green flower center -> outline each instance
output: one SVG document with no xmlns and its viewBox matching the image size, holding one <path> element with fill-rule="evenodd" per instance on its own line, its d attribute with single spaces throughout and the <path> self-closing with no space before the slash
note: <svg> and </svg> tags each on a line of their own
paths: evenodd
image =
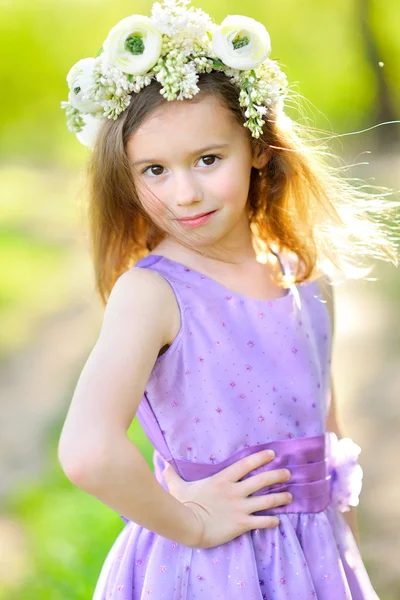
<svg viewBox="0 0 400 600">
<path fill-rule="evenodd" d="M 80 87 L 75 87 L 73 90 L 74 94 L 77 95 L 80 93 L 81 89 Z"/>
<path fill-rule="evenodd" d="M 232 42 L 233 48 L 236 50 L 246 46 L 250 43 L 250 39 L 248 35 L 244 33 L 238 33 L 235 37 Z"/>
<path fill-rule="evenodd" d="M 144 43 L 141 34 L 137 33 L 130 35 L 126 40 L 125 45 L 125 49 L 133 55 L 139 55 L 143 54 L 144 50 Z"/>
</svg>

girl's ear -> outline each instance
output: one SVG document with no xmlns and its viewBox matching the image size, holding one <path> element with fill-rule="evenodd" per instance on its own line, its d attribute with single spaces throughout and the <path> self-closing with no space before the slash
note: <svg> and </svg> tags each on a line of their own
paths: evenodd
<svg viewBox="0 0 400 600">
<path fill-rule="evenodd" d="M 268 146 L 264 146 L 259 143 L 257 143 L 253 149 L 253 153 L 252 166 L 257 169 L 263 169 L 268 163 L 270 159 L 272 154 L 272 150 Z"/>
</svg>

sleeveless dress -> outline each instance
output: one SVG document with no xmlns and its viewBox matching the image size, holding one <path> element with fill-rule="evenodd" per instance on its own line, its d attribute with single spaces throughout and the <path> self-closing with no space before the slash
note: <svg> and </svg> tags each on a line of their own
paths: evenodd
<svg viewBox="0 0 400 600">
<path fill-rule="evenodd" d="M 192 549 L 162 537 L 122 517 L 126 523 L 106 557 L 94 593 L 93 600 L 218 600 L 379 600 L 370 582 L 351 531 L 342 514 L 329 505 L 329 478 L 327 474 L 325 423 L 330 404 L 331 338 L 329 316 L 315 281 L 291 286 L 285 296 L 270 301 L 251 298 L 229 290 L 215 280 L 180 263 L 153 253 L 141 259 L 131 268 L 149 268 L 161 276 L 172 286 L 180 311 L 182 327 L 170 347 L 156 360 L 137 413 L 138 419 L 154 447 L 155 477 L 165 487 L 161 473 L 167 460 L 187 482 L 208 477 L 247 455 L 269 447 L 276 451 L 276 458 L 262 469 L 290 468 L 292 474 L 291 481 L 256 492 L 291 491 L 294 499 L 289 505 L 254 514 L 279 514 L 280 526 L 270 529 L 252 530 L 220 546 L 206 549 Z M 289 265 L 283 256 L 277 256 L 286 275 Z"/>
</svg>

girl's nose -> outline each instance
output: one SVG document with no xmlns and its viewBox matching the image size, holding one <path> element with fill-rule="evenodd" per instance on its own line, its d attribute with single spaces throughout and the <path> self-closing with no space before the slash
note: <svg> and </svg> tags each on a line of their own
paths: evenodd
<svg viewBox="0 0 400 600">
<path fill-rule="evenodd" d="M 202 200 L 202 193 L 201 188 L 194 174 L 190 172 L 179 173 L 176 177 L 175 194 L 176 203 L 180 206 L 189 205 L 195 202 Z"/>
</svg>

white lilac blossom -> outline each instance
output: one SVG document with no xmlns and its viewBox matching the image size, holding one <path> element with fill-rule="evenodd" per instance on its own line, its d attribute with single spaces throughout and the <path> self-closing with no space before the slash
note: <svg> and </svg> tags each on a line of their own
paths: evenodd
<svg viewBox="0 0 400 600">
<path fill-rule="evenodd" d="M 270 37 L 265 27 L 260 23 L 251 18 L 243 16 L 233 15 L 225 18 L 219 27 L 214 31 L 212 42 L 214 52 L 222 61 L 227 66 L 235 69 L 246 70 L 253 69 L 270 55 L 271 49 Z"/>
<path fill-rule="evenodd" d="M 269 36 L 264 26 L 253 19 L 241 16 L 229 16 L 217 27 L 209 15 L 199 8 L 189 7 L 190 0 L 165 0 L 153 4 L 150 18 L 139 15 L 132 15 L 124 19 L 112 28 L 96 58 L 81 59 L 68 73 L 67 79 L 70 90 L 68 102 L 62 102 L 60 106 L 66 110 L 67 128 L 76 134 L 81 133 L 80 141 L 92 147 L 96 132 L 103 119 L 115 119 L 129 107 L 133 93 L 139 92 L 155 80 L 161 84 L 160 92 L 167 101 L 189 99 L 199 92 L 198 79 L 200 74 L 215 70 L 223 72 L 238 89 L 238 97 L 246 118 L 245 125 L 256 139 L 261 136 L 265 122 L 271 109 L 278 113 L 283 112 L 283 104 L 288 84 L 286 76 L 275 61 L 268 59 L 271 49 Z"/>
<path fill-rule="evenodd" d="M 338 439 L 335 433 L 331 432 L 327 432 L 326 436 L 327 446 L 327 455 L 328 473 L 330 476 L 330 502 L 332 507 L 342 512 L 349 511 L 351 506 L 356 507 L 359 503 L 359 497 L 362 487 L 363 472 L 361 467 L 358 463 L 358 457 L 362 449 L 349 438 Z"/>
</svg>

